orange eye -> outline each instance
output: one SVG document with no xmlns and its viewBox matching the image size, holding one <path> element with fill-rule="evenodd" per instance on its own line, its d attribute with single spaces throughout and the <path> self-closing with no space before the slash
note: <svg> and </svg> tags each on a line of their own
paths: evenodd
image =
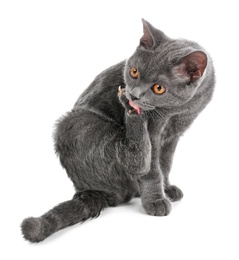
<svg viewBox="0 0 239 260">
<path fill-rule="evenodd" d="M 139 74 L 138 70 L 136 69 L 138 68 L 132 67 L 130 70 L 130 74 L 132 78 L 137 79 Z"/>
<path fill-rule="evenodd" d="M 154 84 L 156 85 L 153 85 L 153 89 L 154 93 L 159 95 L 163 94 L 166 90 L 164 86 L 158 84 Z"/>
</svg>

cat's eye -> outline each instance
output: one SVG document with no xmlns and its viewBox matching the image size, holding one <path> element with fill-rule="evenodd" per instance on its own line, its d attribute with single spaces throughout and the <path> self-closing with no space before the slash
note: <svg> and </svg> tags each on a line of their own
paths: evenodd
<svg viewBox="0 0 239 260">
<path fill-rule="evenodd" d="M 138 70 L 136 69 L 138 68 L 132 67 L 130 70 L 130 76 L 135 79 L 137 79 L 139 74 Z"/>
<path fill-rule="evenodd" d="M 158 84 L 154 84 L 152 90 L 153 88 L 153 92 L 158 95 L 162 95 L 166 90 L 164 86 Z"/>
</svg>

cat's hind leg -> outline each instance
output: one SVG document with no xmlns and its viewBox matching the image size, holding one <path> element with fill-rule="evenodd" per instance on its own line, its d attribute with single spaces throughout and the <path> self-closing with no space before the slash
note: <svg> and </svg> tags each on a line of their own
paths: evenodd
<svg viewBox="0 0 239 260">
<path fill-rule="evenodd" d="M 56 206 L 40 217 L 35 218 L 31 217 L 24 220 L 21 225 L 23 235 L 25 239 L 31 242 L 39 242 L 43 240 L 52 234 L 61 229 L 89 219 L 98 217 L 103 209 L 110 206 L 115 206 L 120 203 L 115 195 L 101 191 L 88 190 L 84 191 L 79 191 L 74 195 L 73 199 L 62 203 Z"/>
</svg>

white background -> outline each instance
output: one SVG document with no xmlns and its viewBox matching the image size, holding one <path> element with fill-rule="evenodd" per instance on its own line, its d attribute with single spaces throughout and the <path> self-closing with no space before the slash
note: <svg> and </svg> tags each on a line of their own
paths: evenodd
<svg viewBox="0 0 239 260">
<path fill-rule="evenodd" d="M 149 1 L 49 1 L 2 1 L 0 3 L 0 118 L 1 186 L 0 190 L 1 208 L 0 219 L 1 259 L 129 259 L 206 259 L 239 259 L 238 239 L 239 225 L 238 193 L 239 169 L 238 165 L 239 135 L 238 119 L 239 105 L 238 26 L 239 22 L 236 1 Z M 169 217 L 153 217 L 145 214 L 138 198 L 125 205 L 108 209 L 97 219 L 62 230 L 39 244 L 31 244 L 23 240 L 19 226 L 24 217 L 39 216 L 60 202 L 70 199 L 74 193 L 73 185 L 67 177 L 54 153 L 52 135 L 55 121 L 63 114 L 71 109 L 79 95 L 102 70 L 130 56 L 138 44 L 142 33 L 142 17 L 174 39 L 180 37 L 197 41 L 210 52 L 215 64 L 217 80 L 215 95 L 213 100 L 181 140 L 176 152 L 171 178 L 172 182 L 183 190 L 185 196 L 181 202 L 173 204 L 173 209 Z"/>
</svg>

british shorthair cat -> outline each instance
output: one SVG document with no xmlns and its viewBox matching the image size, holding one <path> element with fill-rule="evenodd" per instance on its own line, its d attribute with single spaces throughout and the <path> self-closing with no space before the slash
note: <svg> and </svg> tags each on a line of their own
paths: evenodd
<svg viewBox="0 0 239 260">
<path fill-rule="evenodd" d="M 56 206 L 40 217 L 35 218 L 31 217 L 24 220 L 21 226 L 24 238 L 32 242 L 39 242 L 58 230 L 63 228 L 98 216 L 102 209 L 124 203 L 135 197 L 141 197 L 142 205 L 147 214 L 155 216 L 167 216 L 171 210 L 171 203 L 180 200 L 183 196 L 182 191 L 176 186 L 171 184 L 169 178 L 174 152 L 181 135 L 187 130 L 194 120 L 211 100 L 214 88 L 214 68 L 209 54 L 198 43 L 182 39 L 172 39 L 143 19 L 143 35 L 137 48 L 131 57 L 107 69 L 97 76 L 94 80 L 78 99 L 71 111 L 59 119 L 54 136 L 55 144 L 55 149 L 59 157 L 61 164 L 74 184 L 76 192 L 73 198 Z"/>
</svg>

